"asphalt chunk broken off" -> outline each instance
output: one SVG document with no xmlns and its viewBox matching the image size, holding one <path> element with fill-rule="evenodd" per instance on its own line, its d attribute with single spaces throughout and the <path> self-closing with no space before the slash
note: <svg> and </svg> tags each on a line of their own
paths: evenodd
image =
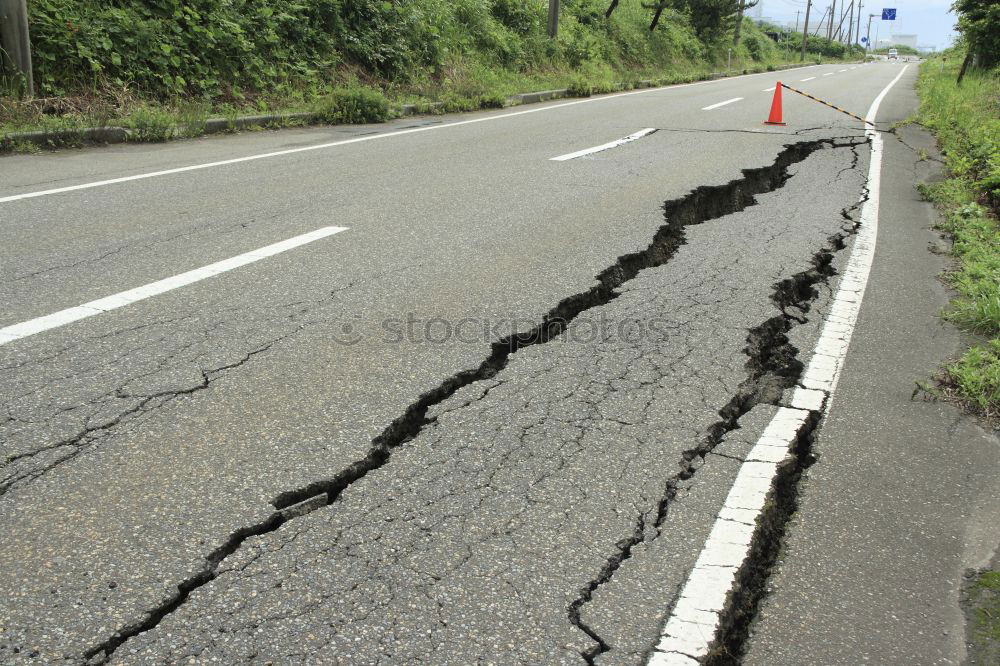
<svg viewBox="0 0 1000 666">
<path fill-rule="evenodd" d="M 736 447 L 765 423 L 787 384 L 755 374 L 761 389 L 748 396 L 747 381 L 755 376 L 747 332 L 794 315 L 794 322 L 767 341 L 784 366 L 795 365 L 797 351 L 812 349 L 829 289 L 825 283 L 810 284 L 808 303 L 789 313 L 775 300 L 776 284 L 815 268 L 815 257 L 839 237 L 849 247 L 853 208 L 864 191 L 867 153 L 862 139 L 825 142 L 786 168 L 788 177 L 744 210 L 684 228 L 683 241 L 664 264 L 644 269 L 616 289 L 616 297 L 580 313 L 568 330 L 545 343 L 521 348 L 496 373 L 463 386 L 428 411 L 421 429 L 329 503 L 261 534 L 248 535 L 175 601 L 153 610 L 124 640 L 92 646 L 90 654 L 70 654 L 70 660 L 121 663 L 235 662 L 450 663 L 642 663 L 657 640 L 664 618 L 695 557 L 738 462 L 724 455 L 692 456 L 708 440 Z M 29 662 L 28 641 L 16 634 L 32 619 L 7 606 L 0 660 Z M 843 251 L 829 258 L 834 273 Z"/>
</svg>

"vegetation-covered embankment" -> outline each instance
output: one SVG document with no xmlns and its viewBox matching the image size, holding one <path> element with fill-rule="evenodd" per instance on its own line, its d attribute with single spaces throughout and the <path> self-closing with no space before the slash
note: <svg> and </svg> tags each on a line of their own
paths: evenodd
<svg viewBox="0 0 1000 666">
<path fill-rule="evenodd" d="M 547 36 L 545 0 L 238 0 L 139 0 L 135 2 L 99 2 L 95 0 L 29 0 L 30 25 L 38 101 L 15 100 L 17 81 L 8 75 L 5 80 L 6 97 L 0 100 L 0 131 L 114 124 L 150 129 L 136 134 L 156 139 L 156 129 L 178 123 L 194 128 L 206 115 L 317 109 L 332 120 L 381 120 L 390 113 L 390 103 L 441 101 L 445 111 L 498 105 L 512 93 L 567 87 L 580 94 L 607 91 L 649 78 L 666 83 L 692 80 L 708 72 L 727 69 L 757 71 L 798 58 L 797 40 L 783 31 L 762 29 L 747 19 L 742 22 L 739 43 L 733 46 L 739 0 L 678 0 L 663 8 L 654 30 L 649 29 L 655 12 L 639 0 L 620 0 L 608 17 L 611 0 L 563 0 L 557 39 Z M 844 47 L 813 38 L 809 43 L 810 57 L 844 55 Z"/>
</svg>

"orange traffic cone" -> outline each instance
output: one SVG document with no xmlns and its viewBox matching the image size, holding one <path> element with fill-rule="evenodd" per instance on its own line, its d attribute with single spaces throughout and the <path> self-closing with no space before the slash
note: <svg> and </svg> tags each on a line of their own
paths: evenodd
<svg viewBox="0 0 1000 666">
<path fill-rule="evenodd" d="M 773 125 L 786 125 L 782 120 L 782 99 L 781 95 L 782 85 L 780 81 L 775 84 L 776 85 L 771 108 L 769 117 L 764 124 Z"/>
</svg>

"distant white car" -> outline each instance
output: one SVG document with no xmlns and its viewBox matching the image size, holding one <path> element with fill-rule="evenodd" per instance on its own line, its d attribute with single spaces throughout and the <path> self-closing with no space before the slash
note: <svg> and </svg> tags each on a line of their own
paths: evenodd
<svg viewBox="0 0 1000 666">
<path fill-rule="evenodd" d="M 894 60 L 898 59 L 898 56 L 897 49 L 889 49 L 888 54 L 888 59 Z"/>
</svg>

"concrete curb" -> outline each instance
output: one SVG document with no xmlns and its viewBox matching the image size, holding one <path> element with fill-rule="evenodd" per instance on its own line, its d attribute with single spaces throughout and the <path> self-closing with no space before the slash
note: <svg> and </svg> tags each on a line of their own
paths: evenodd
<svg viewBox="0 0 1000 666">
<path fill-rule="evenodd" d="M 0 137 L 0 153 L 6 143 L 26 142 L 45 147 L 77 146 L 83 144 L 115 144 L 142 140 L 137 130 L 123 127 L 109 126 L 80 129 L 10 133 Z M 303 125 L 321 124 L 320 114 L 309 112 L 242 116 L 234 118 L 208 118 L 196 136 L 255 128 L 282 127 L 292 124 Z M 505 100 L 505 107 L 536 103 L 578 96 L 569 89 L 555 89 L 512 95 Z M 443 107 L 443 103 L 438 102 L 419 107 L 410 103 L 397 108 L 401 117 L 417 115 L 421 112 L 432 112 Z M 693 80 L 712 80 L 754 73 L 749 70 L 741 70 L 735 73 L 713 72 Z M 665 87 L 676 84 L 653 80 L 643 80 L 636 83 L 634 88 Z M 170 129 L 171 138 L 184 137 L 191 127 L 183 128 L 176 126 Z M 782 65 L 766 71 L 779 71 L 808 67 L 814 65 Z M 628 89 L 622 85 L 616 87 L 616 91 Z"/>
</svg>

